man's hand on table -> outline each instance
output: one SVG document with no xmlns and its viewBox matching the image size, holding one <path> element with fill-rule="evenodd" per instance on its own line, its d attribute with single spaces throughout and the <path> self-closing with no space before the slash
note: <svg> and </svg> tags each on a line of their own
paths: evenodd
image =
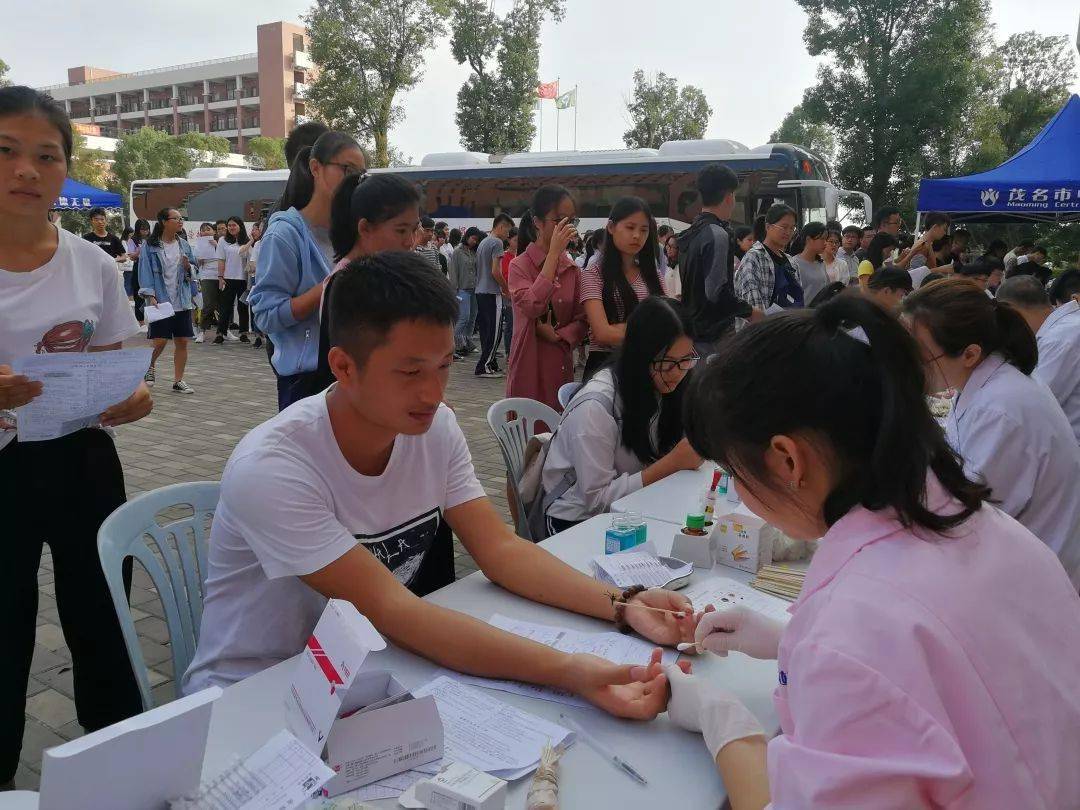
<svg viewBox="0 0 1080 810">
<path fill-rule="evenodd" d="M 655 643 L 673 647 L 679 643 L 693 641 L 699 615 L 695 616 L 692 603 L 684 596 L 675 592 L 658 588 L 653 588 L 636 595 L 629 601 L 624 609 L 625 620 L 637 633 Z M 634 605 L 644 605 L 668 611 L 684 611 L 685 617 L 680 619 L 669 613 L 643 609 Z"/>
<path fill-rule="evenodd" d="M 668 678 L 663 672 L 661 661 L 662 650 L 658 648 L 653 651 L 649 665 L 620 665 L 592 655 L 576 654 L 571 656 L 568 674 L 568 682 L 573 690 L 597 707 L 615 716 L 629 719 L 650 720 L 666 710 L 670 696 Z M 691 673 L 690 661 L 681 661 L 677 667 L 687 674 Z"/>
</svg>

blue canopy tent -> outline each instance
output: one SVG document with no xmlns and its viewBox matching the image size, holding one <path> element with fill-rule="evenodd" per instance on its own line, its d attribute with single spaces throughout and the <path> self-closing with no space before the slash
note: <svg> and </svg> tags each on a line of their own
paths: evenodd
<svg viewBox="0 0 1080 810">
<path fill-rule="evenodd" d="M 996 223 L 1041 222 L 1080 222 L 1080 97 L 1074 94 L 1057 114 L 1028 145 L 994 169 L 964 177 L 921 180 L 916 211 L 921 212 L 942 211 L 950 214 L 954 221 Z"/>
<path fill-rule="evenodd" d="M 122 200 L 121 195 L 78 182 L 69 177 L 64 182 L 60 195 L 52 206 L 53 210 L 85 210 L 96 207 L 109 208 L 122 208 Z"/>
</svg>

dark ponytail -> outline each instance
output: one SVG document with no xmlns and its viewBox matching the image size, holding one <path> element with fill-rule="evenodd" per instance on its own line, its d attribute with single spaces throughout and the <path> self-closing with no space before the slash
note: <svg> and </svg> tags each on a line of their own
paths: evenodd
<svg viewBox="0 0 1080 810">
<path fill-rule="evenodd" d="M 303 209 L 309 204 L 314 192 L 314 178 L 310 166 L 310 159 L 314 159 L 322 164 L 329 164 L 338 153 L 347 148 L 360 148 L 354 137 L 334 129 L 321 134 L 312 146 L 300 149 L 291 165 L 290 173 L 284 193 L 278 203 L 278 210 L 286 210 L 292 208 Z"/>
<path fill-rule="evenodd" d="M 971 516 L 990 495 L 989 489 L 966 478 L 962 463 L 929 412 L 924 396 L 924 372 L 917 344 L 898 320 L 864 297 L 847 291 L 816 309 L 787 312 L 749 326 L 737 334 L 693 380 L 685 413 L 686 434 L 696 451 L 728 468 L 740 482 L 764 500 L 785 497 L 788 482 L 773 480 L 763 461 L 770 442 L 775 435 L 812 435 L 823 444 L 826 457 L 834 459 L 836 484 L 823 503 L 824 520 L 829 527 L 857 505 L 873 510 L 892 508 L 903 525 L 922 527 L 938 534 L 953 528 Z M 926 507 L 927 473 L 931 471 L 962 507 L 955 513 L 942 515 Z"/>
<path fill-rule="evenodd" d="M 989 298 L 975 282 L 965 278 L 946 278 L 923 286 L 903 300 L 902 309 L 913 321 L 922 324 L 945 353 L 953 357 L 958 356 L 970 345 L 979 345 L 984 357 L 996 352 L 1026 375 L 1030 374 L 1038 362 L 1037 342 L 1028 324 L 1012 305 Z"/>
<path fill-rule="evenodd" d="M 752 234 L 755 242 L 763 242 L 766 235 L 766 219 L 765 215 L 759 215 L 754 220 L 752 228 Z"/>
<path fill-rule="evenodd" d="M 354 247 L 358 237 L 357 226 L 362 219 L 375 225 L 390 219 L 411 207 L 417 208 L 421 197 L 415 186 L 399 174 L 385 174 L 371 175 L 354 173 L 346 176 L 338 187 L 332 200 L 329 236 L 335 253 L 334 260 L 340 262 Z"/>
<path fill-rule="evenodd" d="M 565 198 L 572 196 L 569 190 L 562 185 L 550 184 L 540 187 L 534 194 L 531 207 L 522 214 L 518 235 L 519 243 L 519 255 L 525 252 L 526 248 L 540 237 L 535 224 L 534 218 L 542 220 Z"/>
</svg>

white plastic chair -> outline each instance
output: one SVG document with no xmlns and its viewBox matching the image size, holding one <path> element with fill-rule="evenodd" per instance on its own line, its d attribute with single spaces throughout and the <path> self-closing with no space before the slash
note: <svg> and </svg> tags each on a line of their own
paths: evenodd
<svg viewBox="0 0 1080 810">
<path fill-rule="evenodd" d="M 494 403 L 488 410 L 487 418 L 491 429 L 498 443 L 504 459 L 508 485 L 515 502 L 517 518 L 516 532 L 522 537 L 531 539 L 524 507 L 518 489 L 518 482 L 522 476 L 526 445 L 535 433 L 537 422 L 544 422 L 549 430 L 554 430 L 560 419 L 559 414 L 546 404 L 526 398 L 508 398 Z"/>
<path fill-rule="evenodd" d="M 192 482 L 172 485 L 141 494 L 117 509 L 102 523 L 98 533 L 99 556 L 121 628 L 130 661 L 138 683 L 144 710 L 153 708 L 147 668 L 139 643 L 123 581 L 123 564 L 130 556 L 139 561 L 147 571 L 161 599 L 169 635 L 175 683 L 179 684 L 194 655 L 201 621 L 204 583 L 207 571 L 208 524 L 217 506 L 220 487 L 219 482 Z M 188 506 L 193 513 L 160 526 L 156 516 L 165 509 Z"/>
<path fill-rule="evenodd" d="M 557 398 L 561 407 L 565 409 L 576 393 L 583 387 L 583 383 L 575 381 L 561 385 L 557 393 Z"/>
</svg>

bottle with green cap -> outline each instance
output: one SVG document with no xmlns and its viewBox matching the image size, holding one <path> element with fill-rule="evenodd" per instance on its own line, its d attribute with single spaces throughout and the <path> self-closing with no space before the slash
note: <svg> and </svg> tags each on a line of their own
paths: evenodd
<svg viewBox="0 0 1080 810">
<path fill-rule="evenodd" d="M 705 523 L 705 514 L 695 513 L 687 515 L 685 528 L 683 529 L 683 533 L 693 536 L 706 536 Z"/>
</svg>

